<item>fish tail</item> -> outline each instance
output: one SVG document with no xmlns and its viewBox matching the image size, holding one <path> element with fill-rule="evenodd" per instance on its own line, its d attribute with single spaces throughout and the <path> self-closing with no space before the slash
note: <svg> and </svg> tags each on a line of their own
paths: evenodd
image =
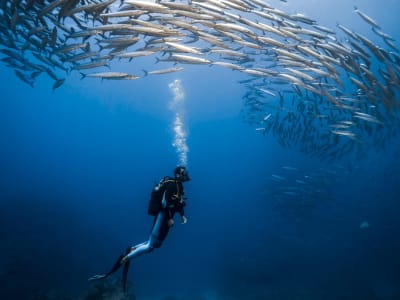
<svg viewBox="0 0 400 300">
<path fill-rule="evenodd" d="M 85 78 L 86 78 L 87 75 L 81 72 L 80 71 L 81 76 L 81 80 Z"/>
<path fill-rule="evenodd" d="M 52 89 L 53 91 L 53 92 L 58 88 L 65 82 L 65 78 L 61 78 L 63 79 L 57 79 L 53 85 Z"/>
</svg>

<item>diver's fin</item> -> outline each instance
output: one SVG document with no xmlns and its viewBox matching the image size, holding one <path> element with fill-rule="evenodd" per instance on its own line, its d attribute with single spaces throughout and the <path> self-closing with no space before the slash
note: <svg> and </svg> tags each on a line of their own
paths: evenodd
<svg viewBox="0 0 400 300">
<path fill-rule="evenodd" d="M 120 255 L 110 271 L 108 273 L 99 275 L 95 275 L 88 279 L 91 281 L 103 279 L 107 277 L 118 270 L 123 264 L 125 265 L 123 271 L 124 277 L 126 277 L 128 271 L 129 265 L 129 261 L 127 256 L 134 247 L 130 247 L 126 249 L 125 254 L 126 255 Z"/>
<path fill-rule="evenodd" d="M 121 266 L 123 263 L 123 258 L 125 257 L 124 255 L 120 255 L 119 257 L 112 268 L 106 275 L 106 277 L 117 271 Z"/>
<path fill-rule="evenodd" d="M 129 270 L 130 261 L 128 261 L 124 264 L 122 280 L 123 280 L 123 291 L 125 294 L 126 290 L 126 286 L 128 270 Z"/>
<path fill-rule="evenodd" d="M 119 257 L 110 271 L 107 273 L 99 275 L 95 275 L 88 279 L 88 281 L 91 281 L 103 279 L 107 277 L 118 270 L 123 263 L 122 261 L 125 256 L 124 255 L 120 255 Z"/>
</svg>

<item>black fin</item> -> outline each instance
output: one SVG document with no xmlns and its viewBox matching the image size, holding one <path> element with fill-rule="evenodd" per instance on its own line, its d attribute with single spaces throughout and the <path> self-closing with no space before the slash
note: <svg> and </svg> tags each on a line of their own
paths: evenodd
<svg viewBox="0 0 400 300">
<path fill-rule="evenodd" d="M 112 268 L 106 275 L 107 276 L 108 276 L 115 272 L 120 268 L 122 264 L 122 260 L 124 257 L 124 255 L 120 255 L 116 262 Z"/>
<path fill-rule="evenodd" d="M 126 290 L 126 286 L 128 270 L 129 270 L 130 261 L 128 261 L 124 264 L 122 280 L 123 280 L 123 291 L 125 294 Z"/>
</svg>

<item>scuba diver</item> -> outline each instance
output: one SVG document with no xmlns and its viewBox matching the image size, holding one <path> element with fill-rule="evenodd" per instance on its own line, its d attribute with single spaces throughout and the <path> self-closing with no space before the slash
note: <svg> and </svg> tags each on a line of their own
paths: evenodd
<svg viewBox="0 0 400 300">
<path fill-rule="evenodd" d="M 170 229 L 174 224 L 173 216 L 177 211 L 180 215 L 182 224 L 186 224 L 187 219 L 184 213 L 184 208 L 186 204 L 184 196 L 183 184 L 181 183 L 191 180 L 185 167 L 179 166 L 174 169 L 174 178 L 166 176 L 154 187 L 152 191 L 148 208 L 148 213 L 155 217 L 149 239 L 146 242 L 127 248 L 124 254 L 119 256 L 119 257 L 110 271 L 104 274 L 91 276 L 88 281 L 103 279 L 115 272 L 123 265 L 123 290 L 126 291 L 126 283 L 130 260 L 143 254 L 149 253 L 155 249 L 153 248 L 160 248 Z"/>
</svg>

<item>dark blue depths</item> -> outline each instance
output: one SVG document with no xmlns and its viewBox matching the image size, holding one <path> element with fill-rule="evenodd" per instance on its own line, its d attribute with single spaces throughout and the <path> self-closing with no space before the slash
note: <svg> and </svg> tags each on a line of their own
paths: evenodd
<svg viewBox="0 0 400 300">
<path fill-rule="evenodd" d="M 172 96 L 167 85 L 177 78 L 181 79 L 185 94 L 185 125 L 188 132 L 188 166 L 192 179 L 186 186 L 188 224 L 182 225 L 177 220 L 162 248 L 131 262 L 129 291 L 141 299 L 400 299 L 400 229 L 399 212 L 400 145 L 395 140 L 382 149 L 367 151 L 363 157 L 352 156 L 336 161 L 320 161 L 297 151 L 281 147 L 271 135 L 265 137 L 242 120 L 240 99 L 244 90 L 230 79 L 231 72 L 189 67 L 183 74 L 142 79 L 132 82 L 111 82 L 71 78 L 55 92 L 51 92 L 51 83 L 42 78 L 33 89 L 17 79 L 11 70 L 1 69 L 0 153 L 0 299 L 82 299 L 91 287 L 86 279 L 94 274 L 106 271 L 125 248 L 147 239 L 153 219 L 145 213 L 152 185 L 165 175 L 170 175 L 179 160 L 173 146 L 173 114 L 167 105 Z"/>
</svg>

